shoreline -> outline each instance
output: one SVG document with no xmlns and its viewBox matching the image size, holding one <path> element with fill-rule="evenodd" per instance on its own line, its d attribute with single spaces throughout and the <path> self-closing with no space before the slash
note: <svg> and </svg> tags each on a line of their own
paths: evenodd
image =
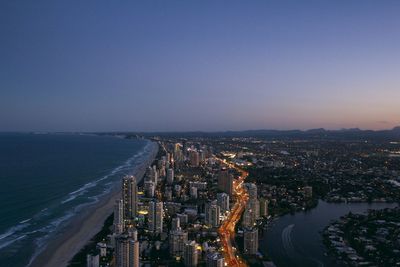
<svg viewBox="0 0 400 267">
<path fill-rule="evenodd" d="M 321 207 L 322 205 L 333 206 L 344 209 L 347 206 L 352 206 L 342 214 L 336 210 L 331 210 L 333 218 L 321 223 L 326 225 L 319 230 L 320 225 L 315 225 L 316 229 L 319 229 L 317 235 L 321 238 L 317 241 L 320 246 L 318 246 L 321 250 L 317 252 L 322 258 L 318 258 L 318 260 L 325 260 L 330 262 L 324 262 L 325 266 L 337 266 L 335 265 L 331 265 L 335 259 L 331 257 L 332 256 L 324 253 L 329 249 L 324 244 L 322 232 L 321 232 L 332 220 L 336 220 L 342 216 L 351 212 L 356 213 L 361 211 L 361 213 L 367 212 L 369 209 L 376 210 L 383 209 L 379 206 L 385 206 L 391 208 L 391 206 L 398 207 L 400 206 L 400 204 L 396 202 L 374 202 L 370 203 L 366 202 L 352 202 L 348 203 L 342 202 L 337 203 L 335 202 L 328 202 L 319 198 L 317 206 L 307 210 L 300 210 L 293 213 L 287 213 L 272 217 L 266 225 L 264 232 L 259 240 L 260 251 L 264 257 L 273 262 L 286 265 L 290 264 L 293 258 L 287 257 L 284 261 L 280 254 L 287 253 L 282 240 L 281 243 L 276 240 L 276 232 L 282 227 L 280 234 L 277 236 L 281 237 L 284 229 L 281 225 L 300 225 L 293 219 L 302 215 L 311 216 L 312 212 L 321 212 L 324 208 L 326 209 L 329 207 Z M 270 242 L 274 242 L 275 246 L 280 248 L 271 253 L 270 246 Z M 312 229 L 308 236 L 316 236 Z M 312 242 L 305 245 L 308 246 L 316 240 L 307 242 Z M 298 243 L 297 247 L 301 247 Z M 298 240 L 293 243 L 299 242 Z M 322 253 L 318 253 L 318 252 L 323 251 Z M 318 218 L 321 218 L 320 214 Z"/>
<path fill-rule="evenodd" d="M 96 203 L 87 207 L 77 214 L 76 218 L 72 219 L 64 228 L 54 240 L 50 241 L 47 245 L 32 262 L 28 267 L 51 267 L 56 266 L 60 267 L 67 266 L 69 262 L 90 240 L 94 236 L 101 230 L 107 217 L 111 215 L 113 211 L 115 200 L 121 197 L 121 186 L 115 186 L 115 188 L 108 194 L 104 196 Z M 142 162 L 132 174 L 136 176 L 138 183 L 143 179 L 146 169 L 154 160 L 158 151 L 158 144 L 149 140 L 154 146 L 147 159 Z"/>
</svg>

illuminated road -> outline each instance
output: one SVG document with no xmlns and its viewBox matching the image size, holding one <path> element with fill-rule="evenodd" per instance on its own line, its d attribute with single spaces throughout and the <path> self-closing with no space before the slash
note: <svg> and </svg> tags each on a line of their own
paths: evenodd
<svg viewBox="0 0 400 267">
<path fill-rule="evenodd" d="M 248 195 L 247 191 L 243 186 L 243 182 L 248 175 L 248 173 L 235 165 L 218 158 L 215 158 L 219 161 L 231 168 L 238 170 L 241 174 L 238 178 L 233 181 L 233 194 L 236 200 L 234 205 L 231 210 L 229 215 L 222 223 L 218 231 L 220 236 L 225 262 L 227 266 L 235 266 L 244 267 L 248 265 L 238 256 L 236 252 L 236 248 L 231 245 L 233 241 L 235 236 L 235 227 L 241 216 L 245 208 L 246 204 L 248 200 Z"/>
</svg>

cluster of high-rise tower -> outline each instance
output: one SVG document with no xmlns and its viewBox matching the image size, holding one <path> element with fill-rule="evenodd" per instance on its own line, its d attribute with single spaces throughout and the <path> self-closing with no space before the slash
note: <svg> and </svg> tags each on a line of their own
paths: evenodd
<svg viewBox="0 0 400 267">
<path fill-rule="evenodd" d="M 160 142 L 160 152 L 154 163 L 146 169 L 143 181 L 139 183 L 134 176 L 127 176 L 122 179 L 122 191 L 121 198 L 116 200 L 114 211 L 113 233 L 109 239 L 108 244 L 113 254 L 112 266 L 121 267 L 155 266 L 175 263 L 179 263 L 189 267 L 194 267 L 204 263 L 207 267 L 223 267 L 225 263 L 218 235 L 218 230 L 222 222 L 229 216 L 232 202 L 234 198 L 234 170 L 230 169 L 215 158 L 210 147 L 206 147 L 199 144 L 185 144 L 166 142 Z M 257 187 L 253 184 L 245 184 L 249 193 L 249 200 L 243 217 L 244 241 L 244 254 L 256 254 L 258 250 L 258 231 L 255 225 L 260 216 L 266 215 L 267 211 L 262 211 L 264 201 L 257 199 Z"/>
</svg>

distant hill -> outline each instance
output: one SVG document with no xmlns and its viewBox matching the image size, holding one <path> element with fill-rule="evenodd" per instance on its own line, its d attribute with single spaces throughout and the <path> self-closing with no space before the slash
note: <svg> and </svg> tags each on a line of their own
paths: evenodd
<svg viewBox="0 0 400 267">
<path fill-rule="evenodd" d="M 304 130 L 271 130 L 265 129 L 255 130 L 233 131 L 207 132 L 198 131 L 188 132 L 137 132 L 132 134 L 143 136 L 152 136 L 156 135 L 160 136 L 164 136 L 197 137 L 254 137 L 271 139 L 272 138 L 282 139 L 287 138 L 318 139 L 344 139 L 348 140 L 371 139 L 400 139 L 400 126 L 399 126 L 389 130 L 380 130 L 376 131 L 372 130 L 362 130 L 358 128 L 343 129 L 337 130 L 327 130 L 323 128 L 312 129 L 303 131 Z"/>
</svg>

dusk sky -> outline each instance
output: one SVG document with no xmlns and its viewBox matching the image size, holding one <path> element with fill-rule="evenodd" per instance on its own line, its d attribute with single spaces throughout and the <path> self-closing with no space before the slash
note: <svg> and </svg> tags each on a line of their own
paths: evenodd
<svg viewBox="0 0 400 267">
<path fill-rule="evenodd" d="M 0 6 L 0 131 L 161 131 L 271 129 L 304 129 L 324 127 L 330 129 L 357 127 L 365 129 L 385 129 L 400 125 L 400 1 L 212 1 L 28 1 L 2 0 Z"/>
</svg>

